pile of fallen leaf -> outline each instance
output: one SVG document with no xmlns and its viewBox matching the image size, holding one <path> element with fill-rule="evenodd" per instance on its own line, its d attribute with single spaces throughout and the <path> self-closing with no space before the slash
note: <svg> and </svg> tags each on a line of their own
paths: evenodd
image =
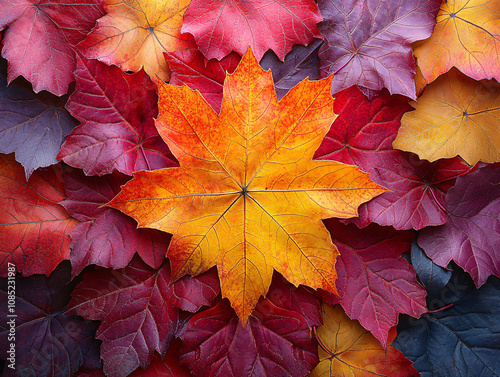
<svg viewBox="0 0 500 377">
<path fill-rule="evenodd" d="M 500 2 L 496 0 L 280 0 L 1 0 L 0 127 L 0 254 L 1 297 L 0 348 L 4 376 L 78 377 L 215 376 L 500 376 L 500 40 Z"/>
</svg>

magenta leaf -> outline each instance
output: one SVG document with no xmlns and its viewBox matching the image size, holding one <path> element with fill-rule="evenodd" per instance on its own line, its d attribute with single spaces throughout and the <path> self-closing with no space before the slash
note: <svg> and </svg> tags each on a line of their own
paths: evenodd
<svg viewBox="0 0 500 377">
<path fill-rule="evenodd" d="M 455 185 L 446 194 L 446 204 L 448 220 L 443 226 L 423 229 L 419 237 L 418 243 L 429 257 L 439 266 L 446 267 L 451 259 L 471 275 L 477 287 L 482 286 L 490 275 L 500 276 L 500 163 L 480 166 L 476 171 L 457 178 Z"/>
<path fill-rule="evenodd" d="M 125 74 L 117 66 L 109 66 L 95 60 L 88 60 L 78 54 L 77 59 L 78 66 L 75 75 L 77 81 L 75 93 L 68 99 L 67 110 L 82 123 L 68 135 L 58 157 L 69 165 L 83 169 L 87 175 L 102 175 L 111 173 L 115 169 L 130 176 L 136 170 L 151 170 L 178 165 L 175 159 L 159 135 L 155 127 L 153 118 L 158 114 L 157 105 L 158 99 L 153 82 L 142 70 L 132 75 Z"/>
<path fill-rule="evenodd" d="M 408 0 L 395 2 L 391 0 L 345 0 L 340 2 L 332 0 L 319 0 L 318 5 L 324 20 L 317 25 L 326 42 L 319 52 L 321 76 L 325 77 L 334 73 L 332 85 L 332 95 L 353 85 L 358 85 L 370 97 L 385 87 L 393 94 L 401 94 L 416 100 L 414 79 L 415 64 L 410 43 L 428 38 L 434 29 L 441 0 Z"/>
</svg>

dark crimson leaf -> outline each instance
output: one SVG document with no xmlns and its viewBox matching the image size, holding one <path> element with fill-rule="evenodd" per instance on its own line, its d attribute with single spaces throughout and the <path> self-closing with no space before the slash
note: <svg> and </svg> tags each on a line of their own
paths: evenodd
<svg viewBox="0 0 500 377">
<path fill-rule="evenodd" d="M 318 50 L 323 41 L 316 39 L 307 46 L 297 45 L 293 46 L 292 50 L 286 56 L 284 61 L 280 60 L 273 51 L 268 51 L 264 56 L 260 62 L 261 67 L 266 70 L 271 69 L 272 74 L 278 99 L 279 100 L 294 86 L 307 77 L 311 80 L 316 80 L 319 76 L 319 65 Z"/>
<path fill-rule="evenodd" d="M 17 272 L 25 276 L 36 274 L 44 274 L 48 276 L 57 266 L 62 261 L 69 258 L 70 233 L 78 222 L 71 218 L 63 207 L 58 204 L 65 197 L 63 184 L 61 179 L 62 171 L 59 165 L 51 167 L 44 171 L 40 170 L 36 171 L 27 183 L 24 170 L 21 165 L 16 162 L 12 153 L 11 155 L 0 155 L 0 263 L 1 267 L 0 276 L 6 277 L 8 263 L 13 263 Z"/>
<path fill-rule="evenodd" d="M 19 0 L 3 0 L 0 4 L 0 30 L 7 28 L 4 34 L 2 56 L 9 61 L 8 82 L 22 75 L 33 84 L 34 91 L 47 90 L 59 96 L 67 93 L 69 84 L 74 80 L 73 73 L 76 67 L 75 54 L 73 47 L 85 38 L 94 26 L 98 18 L 104 16 L 104 9 L 99 0 L 82 0 L 77 2 L 65 0 L 41 0 L 37 1 Z"/>
<path fill-rule="evenodd" d="M 425 291 L 422 286 L 418 284 L 415 272 L 411 266 L 401 255 L 410 250 L 413 232 L 405 231 L 397 231 L 390 227 L 381 227 L 373 223 L 360 231 L 354 224 L 344 225 L 337 219 L 329 219 L 324 221 L 325 225 L 332 235 L 332 240 L 339 250 L 341 256 L 337 259 L 336 268 L 338 275 L 337 286 L 340 296 L 337 300 L 351 319 L 356 319 L 380 341 L 383 347 L 387 348 L 389 330 L 398 323 L 398 314 L 404 313 L 417 317 L 426 312 Z"/>
<path fill-rule="evenodd" d="M 212 270 L 195 278 L 184 277 L 178 283 L 170 284 L 171 275 L 170 266 L 167 261 L 159 270 L 154 270 L 135 257 L 128 266 L 119 270 L 105 270 L 101 269 L 83 274 L 83 283 L 77 286 L 72 296 L 69 313 L 80 315 L 87 319 L 101 320 L 101 324 L 97 332 L 97 338 L 102 340 L 101 355 L 104 362 L 104 371 L 107 376 L 125 377 L 139 367 L 145 368 L 152 362 L 154 350 L 163 356 L 178 326 L 179 309 L 188 310 L 197 310 L 203 305 L 209 305 L 212 299 L 217 296 L 220 290 L 216 272 Z"/>
<path fill-rule="evenodd" d="M 199 90 L 205 99 L 218 114 L 221 108 L 223 93 L 223 83 L 227 73 L 233 73 L 241 58 L 238 54 L 234 52 L 223 58 L 220 62 L 216 59 L 212 59 L 207 62 L 202 53 L 197 50 L 189 49 L 189 50 L 170 52 L 164 52 L 165 58 L 171 71 L 171 77 L 170 84 L 180 86 L 184 84 L 194 90 Z"/>
<path fill-rule="evenodd" d="M 339 114 L 315 155 L 319 159 L 329 159 L 356 165 L 362 170 L 369 173 L 374 182 L 393 191 L 384 193 L 359 207 L 359 218 L 351 220 L 362 228 L 373 222 L 383 225 L 390 225 L 398 229 L 419 229 L 431 225 L 442 225 L 446 220 L 446 216 L 440 205 L 444 200 L 444 194 L 455 177 L 468 171 L 468 167 L 458 158 L 437 161 L 433 163 L 420 159 L 414 154 L 391 149 L 403 113 L 411 108 L 402 96 L 389 96 L 386 92 L 372 100 L 367 100 L 357 88 L 353 87 L 338 94 L 334 104 L 334 111 Z"/>
<path fill-rule="evenodd" d="M 1 279 L 0 300 L 5 308 L 0 327 L 0 354 L 10 357 L 8 353 L 12 343 L 15 344 L 15 369 L 10 368 L 11 361 L 7 359 L 3 376 L 24 376 L 50 377 L 72 376 L 84 364 L 87 368 L 96 369 L 100 367 L 100 362 L 98 350 L 100 342 L 94 339 L 97 323 L 81 319 L 83 318 L 63 314 L 70 299 L 70 294 L 77 282 L 69 283 L 70 273 L 70 263 L 62 263 L 48 278 L 39 275 L 26 278 L 11 278 Z M 10 306 L 11 296 L 15 296 L 14 305 Z M 15 324 L 15 332 L 12 331 L 11 323 Z"/>
<path fill-rule="evenodd" d="M 172 345 L 175 343 L 172 340 L 170 348 L 167 351 L 163 360 L 155 353 L 153 360 L 149 366 L 145 370 L 139 369 L 132 373 L 129 377 L 189 377 L 191 376 L 183 367 L 179 365 L 178 354 L 178 349 L 172 349 Z M 175 346 L 180 347 L 180 345 L 178 344 Z"/>
<path fill-rule="evenodd" d="M 452 274 L 451 270 L 443 268 L 434 263 L 430 258 L 426 256 L 423 250 L 419 247 L 415 238 L 413 241 L 411 252 L 411 262 L 417 273 L 419 279 L 427 289 L 429 299 L 439 295 L 450 279 Z"/>
<path fill-rule="evenodd" d="M 274 51 L 280 60 L 283 60 L 294 44 L 309 44 L 315 38 L 321 38 L 316 25 L 321 19 L 317 6 L 313 0 L 278 0 L 270 2 L 265 0 L 232 0 L 222 2 L 218 0 L 192 0 L 189 5 L 184 15 L 184 21 L 181 32 L 193 34 L 200 51 L 209 59 L 213 58 L 220 60 L 234 51 L 243 56 L 250 46 L 256 58 L 260 61 L 265 52 L 270 49 Z"/>
<path fill-rule="evenodd" d="M 418 243 L 435 263 L 445 268 L 452 259 L 471 275 L 477 287 L 482 286 L 490 275 L 500 276 L 500 163 L 480 166 L 479 169 L 464 176 L 457 178 L 455 185 L 447 192 L 445 205 L 448 210 L 448 220 L 444 226 L 423 229 L 419 237 Z"/>
<path fill-rule="evenodd" d="M 158 113 L 157 106 L 158 98 L 155 90 L 155 86 L 148 76 L 142 71 L 132 75 L 128 75 L 115 66 L 109 66 L 95 60 L 88 60 L 78 54 L 77 59 L 78 66 L 75 72 L 76 82 L 76 89 L 67 102 L 67 110 L 82 123 L 67 136 L 58 157 L 71 166 L 82 168 L 87 175 L 102 175 L 111 173 L 115 169 L 130 176 L 136 170 L 152 170 L 177 165 L 174 158 L 156 130 L 153 119 Z"/>
<path fill-rule="evenodd" d="M 130 178 L 117 173 L 104 177 L 87 177 L 78 169 L 64 175 L 64 182 L 67 195 L 67 199 L 61 202 L 71 216 L 83 222 L 77 225 L 71 234 L 72 241 L 70 246 L 72 250 L 70 256 L 73 276 L 79 274 L 85 266 L 92 264 L 115 269 L 123 268 L 129 263 L 136 251 L 148 265 L 154 268 L 159 268 L 165 257 L 171 236 L 166 233 L 151 229 L 137 229 L 137 223 L 131 218 L 114 209 L 108 207 L 100 208 L 120 192 L 120 186 L 125 184 Z"/>
<path fill-rule="evenodd" d="M 49 166 L 58 163 L 56 158 L 64 138 L 77 124 L 64 108 L 66 96 L 59 98 L 49 93 L 34 94 L 29 85 L 25 85 L 20 79 L 8 85 L 6 75 L 6 62 L 2 58 L 0 66 L 0 153 L 6 154 L 15 152 L 16 160 L 24 166 L 27 180 L 36 168 Z"/>
<path fill-rule="evenodd" d="M 317 25 L 326 42 L 319 52 L 321 76 L 335 75 L 332 84 L 332 95 L 353 85 L 358 85 L 369 95 L 385 87 L 393 94 L 400 94 L 416 99 L 414 79 L 415 64 L 410 43 L 430 37 L 436 22 L 435 18 L 442 0 L 410 0 L 395 2 L 391 0 L 349 0 L 345 1 L 319 0 L 318 5 L 324 20 Z"/>
<path fill-rule="evenodd" d="M 426 314 L 420 319 L 407 318 L 403 319 L 398 327 L 398 335 L 393 345 L 404 353 L 404 355 L 414 362 L 414 366 L 420 373 L 422 377 L 443 376 L 470 376 L 487 377 L 500 375 L 500 281 L 496 278 L 492 278 L 478 290 L 474 290 L 472 281 L 463 279 L 452 278 L 446 287 L 449 292 L 456 292 L 454 302 L 452 306 L 443 310 Z"/>
<path fill-rule="evenodd" d="M 180 362 L 188 368 L 194 376 L 238 376 L 242 377 L 253 376 L 295 376 L 293 377 L 306 376 L 318 362 L 317 343 L 309 326 L 317 326 L 322 322 L 319 302 L 303 287 L 295 288 L 276 273 L 267 298 L 260 301 L 244 328 L 227 300 L 223 300 L 214 307 L 194 315 L 180 336 L 183 342 L 180 352 Z M 301 308 L 301 302 L 306 303 Z"/>
</svg>

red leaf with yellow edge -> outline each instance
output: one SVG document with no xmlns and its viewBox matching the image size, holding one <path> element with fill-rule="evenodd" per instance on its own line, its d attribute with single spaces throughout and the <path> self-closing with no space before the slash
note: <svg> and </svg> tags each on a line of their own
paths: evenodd
<svg viewBox="0 0 500 377">
<path fill-rule="evenodd" d="M 459 155 L 472 166 L 479 161 L 488 162 L 495 162 L 500 160 L 500 84 L 494 81 L 476 81 L 453 69 L 428 86 L 417 102 L 411 103 L 415 110 L 404 115 L 401 121 L 401 127 L 393 144 L 394 148 L 400 149 L 416 153 L 423 159 L 434 161 L 439 159 L 452 157 Z"/>
<path fill-rule="evenodd" d="M 320 361 L 311 374 L 311 377 L 328 377 L 332 376 L 361 377 L 385 376 L 392 377 L 416 377 L 420 374 L 412 367 L 412 362 L 404 357 L 402 353 L 393 347 L 389 346 L 386 351 L 376 339 L 355 320 L 350 320 L 339 305 L 334 307 L 323 305 L 323 325 L 317 329 L 317 336 L 321 345 L 318 349 Z M 391 331 L 389 335 L 389 344 L 396 338 L 396 331 Z"/>
<path fill-rule="evenodd" d="M 284 61 L 285 56 L 292 48 L 294 44 L 308 45 L 315 38 L 322 38 L 316 25 L 322 19 L 317 6 L 313 0 L 229 0 L 225 1 L 213 0 L 192 0 L 184 16 L 184 21 L 182 28 L 182 33 L 191 33 L 194 37 L 200 51 L 209 59 L 214 58 L 220 60 L 234 50 L 242 56 L 250 45 L 258 60 L 270 49 L 274 51 L 280 60 Z"/>
<path fill-rule="evenodd" d="M 7 263 L 13 263 L 16 267 L 16 271 L 25 276 L 36 274 L 44 274 L 48 276 L 62 260 L 69 259 L 70 233 L 78 222 L 71 218 L 63 207 L 57 204 L 65 198 L 64 189 L 61 177 L 62 173 L 60 166 L 53 166 L 44 171 L 39 170 L 35 171 L 27 183 L 23 167 L 14 160 L 14 154 L 0 156 L 0 200 L 1 204 L 0 219 L 0 263 L 2 267 L 0 276 L 7 276 Z"/>
<path fill-rule="evenodd" d="M 148 75 L 155 81 L 159 79 L 167 81 L 170 79 L 170 70 L 163 56 L 163 52 L 181 50 L 194 46 L 194 42 L 191 36 L 187 35 L 181 36 L 180 31 L 183 19 L 183 15 L 190 0 L 103 0 L 107 15 L 99 19 L 96 26 L 83 42 L 78 45 L 79 49 L 89 58 L 97 59 L 109 65 L 113 64 L 119 66 L 122 70 L 136 72 L 143 68 Z"/>
<path fill-rule="evenodd" d="M 355 167 L 332 161 L 312 161 L 312 157 L 335 117 L 330 92 L 331 78 L 312 82 L 305 80 L 292 89 L 281 101 L 277 102 L 270 72 L 264 72 L 249 49 L 234 74 L 226 76 L 222 109 L 218 117 L 198 92 L 161 83 L 159 87 L 160 102 L 157 128 L 180 163 L 180 167 L 148 172 L 138 172 L 109 205 L 137 219 L 139 226 L 156 228 L 174 234 L 167 255 L 171 260 L 174 279 L 186 274 L 197 275 L 217 264 L 223 297 L 228 297 L 244 325 L 260 297 L 267 293 L 274 268 L 295 285 L 302 284 L 335 292 L 336 273 L 334 267 L 337 252 L 321 219 L 334 216 L 347 218 L 357 216 L 357 207 L 385 190 L 369 180 L 368 176 Z"/>
<path fill-rule="evenodd" d="M 416 281 L 416 273 L 409 263 L 401 255 L 409 251 L 414 233 L 409 231 L 398 231 L 391 227 L 381 227 L 376 224 L 372 224 L 361 230 L 353 224 L 345 225 L 335 219 L 329 219 L 324 221 L 327 228 L 333 236 L 333 241 L 339 250 L 340 254 L 336 267 L 338 275 L 337 286 L 340 296 L 337 300 L 351 319 L 356 319 L 380 341 L 384 348 L 388 345 L 389 330 L 398 323 L 398 314 L 403 313 L 416 317 L 426 312 L 425 289 Z"/>
<path fill-rule="evenodd" d="M 429 83 L 454 66 L 467 75 L 477 80 L 494 78 L 500 82 L 500 2 L 496 0 L 458 0 L 450 1 L 444 0 L 437 16 L 437 24 L 431 36 L 427 39 L 414 45 L 414 55 L 425 79 Z"/>
</svg>

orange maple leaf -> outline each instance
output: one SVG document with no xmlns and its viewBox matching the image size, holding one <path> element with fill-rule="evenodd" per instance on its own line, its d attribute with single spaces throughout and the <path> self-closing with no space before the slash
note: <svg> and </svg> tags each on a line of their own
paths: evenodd
<svg viewBox="0 0 500 377">
<path fill-rule="evenodd" d="M 393 143 L 393 147 L 418 154 L 420 158 L 433 161 L 443 158 L 449 158 L 459 155 L 472 166 L 479 161 L 488 162 L 495 162 L 500 160 L 500 85 L 494 80 L 489 81 L 483 80 L 478 82 L 453 69 L 429 85 L 417 102 L 410 102 L 416 110 L 403 115 L 401 126 Z"/>
<path fill-rule="evenodd" d="M 86 57 L 99 60 L 109 65 L 113 64 L 119 66 L 122 70 L 137 72 L 143 67 L 147 74 L 154 80 L 160 79 L 168 81 L 170 77 L 170 70 L 163 56 L 163 51 L 172 51 L 183 50 L 192 46 L 194 42 L 191 36 L 180 34 L 184 13 L 191 0 L 105 0 L 104 5 L 108 14 L 97 21 L 96 27 L 92 31 L 78 46 Z"/>
<path fill-rule="evenodd" d="M 386 351 L 377 339 L 368 331 L 363 328 L 356 320 L 352 320 L 345 314 L 340 306 L 331 307 L 324 305 L 323 310 L 323 325 L 317 328 L 317 334 L 320 344 L 318 348 L 320 361 L 309 377 L 328 377 L 332 376 L 361 377 L 386 376 L 397 377 L 419 376 L 419 374 L 412 366 L 411 361 L 405 358 L 401 352 L 390 345 Z M 389 344 L 396 338 L 395 327 L 389 334 Z"/>
<path fill-rule="evenodd" d="M 454 66 L 467 75 L 477 80 L 494 78 L 500 82 L 500 0 L 460 0 L 448 1 L 444 0 L 437 16 L 437 23 L 432 35 L 426 40 L 414 44 L 414 54 L 424 77 L 429 84 L 440 75 L 446 72 Z"/>
<path fill-rule="evenodd" d="M 274 267 L 295 285 L 302 284 L 335 292 L 335 260 L 338 252 L 321 220 L 328 217 L 357 217 L 357 206 L 386 190 L 377 185 L 355 167 L 331 161 L 311 161 L 335 117 L 330 87 L 332 78 L 311 82 L 304 80 L 291 90 L 281 101 L 277 101 L 270 71 L 263 71 L 249 49 L 233 75 L 228 75 L 224 84 L 224 95 L 221 113 L 217 115 L 196 90 L 159 83 L 159 116 L 156 123 L 159 132 L 179 161 L 181 167 L 135 173 L 134 178 L 109 205 L 135 218 L 141 227 L 151 227 L 174 234 L 167 254 L 171 261 L 174 279 L 186 274 L 197 275 L 217 264 L 223 297 L 228 297 L 242 322 L 246 322 L 260 297 L 268 292 Z"/>
</svg>

